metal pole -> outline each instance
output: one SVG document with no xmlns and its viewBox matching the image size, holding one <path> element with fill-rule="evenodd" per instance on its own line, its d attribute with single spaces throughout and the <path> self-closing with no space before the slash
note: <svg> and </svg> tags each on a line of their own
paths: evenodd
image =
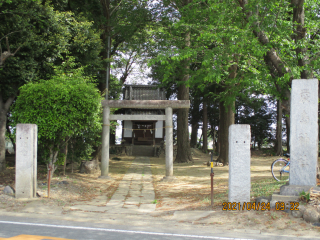
<svg viewBox="0 0 320 240">
<path fill-rule="evenodd" d="M 48 168 L 48 173 L 49 171 L 48 178 L 48 195 L 47 193 L 49 199 L 50 197 L 50 191 L 51 177 L 52 166 L 51 163 L 49 163 Z"/>
<path fill-rule="evenodd" d="M 211 174 L 210 172 L 211 180 L 211 206 L 213 206 L 213 178 L 214 174 L 213 169 L 213 153 L 212 151 L 211 158 Z"/>
</svg>

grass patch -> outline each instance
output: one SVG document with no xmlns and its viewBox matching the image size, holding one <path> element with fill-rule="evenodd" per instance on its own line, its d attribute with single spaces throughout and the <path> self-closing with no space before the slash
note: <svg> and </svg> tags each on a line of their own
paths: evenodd
<svg viewBox="0 0 320 240">
<path fill-rule="evenodd" d="M 285 181 L 276 181 L 273 179 L 269 179 L 265 180 L 253 182 L 252 181 L 251 188 L 251 196 L 257 197 L 262 196 L 267 196 L 271 194 L 273 194 L 273 192 L 277 190 L 283 185 L 287 182 Z"/>
<path fill-rule="evenodd" d="M 207 203 L 211 202 L 211 199 L 209 197 L 205 197 L 203 200 L 203 202 Z"/>
</svg>

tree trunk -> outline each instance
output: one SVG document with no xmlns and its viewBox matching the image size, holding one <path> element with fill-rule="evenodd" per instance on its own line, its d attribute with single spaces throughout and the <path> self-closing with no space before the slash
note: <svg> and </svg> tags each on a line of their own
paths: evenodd
<svg viewBox="0 0 320 240">
<path fill-rule="evenodd" d="M 304 0 L 292 0 L 291 3 L 293 6 L 293 21 L 295 29 L 293 37 L 294 39 L 296 44 L 298 44 L 301 40 L 305 38 L 306 33 L 307 29 L 304 26 L 304 20 L 305 16 L 304 9 Z M 309 64 L 309 60 L 307 54 L 306 56 L 307 48 L 302 48 L 298 47 L 297 49 L 296 47 L 296 55 L 298 59 L 298 66 L 303 67 Z M 300 74 L 301 75 L 301 79 L 308 79 L 313 77 L 313 76 L 312 72 L 306 69 L 303 69 Z"/>
<path fill-rule="evenodd" d="M 175 162 L 181 163 L 186 162 L 193 161 L 191 153 L 189 138 L 188 119 L 188 115 L 189 109 L 179 109 L 177 115 L 177 153 L 176 157 Z M 189 100 L 189 88 L 185 84 L 189 77 L 188 70 L 189 72 L 189 59 L 183 60 L 183 76 L 179 86 L 178 87 L 178 100 Z M 191 34 L 188 29 L 185 34 L 185 47 L 190 47 L 190 38 Z M 182 4 L 186 5 L 189 4 L 192 0 L 187 0 Z"/>
<path fill-rule="evenodd" d="M 189 141 L 188 120 L 188 109 L 180 109 L 178 110 L 177 119 L 177 153 L 176 157 L 175 162 L 180 163 L 186 162 L 193 161 L 192 157 L 191 152 Z M 178 99 L 181 100 L 186 100 L 184 99 Z"/>
<path fill-rule="evenodd" d="M 71 149 L 72 153 L 71 160 L 71 173 L 74 173 L 74 143 L 72 139 L 71 141 Z"/>
<path fill-rule="evenodd" d="M 68 147 L 68 142 L 66 142 L 64 148 L 63 154 L 66 155 L 64 157 L 64 161 L 63 174 L 65 177 L 66 173 L 66 167 L 67 161 Z"/>
<path fill-rule="evenodd" d="M 6 127 L 6 123 L 7 119 L 6 112 L 4 109 L 0 109 L 0 172 L 4 171 L 6 169 L 5 152 L 5 139 Z"/>
<path fill-rule="evenodd" d="M 14 138 L 13 139 L 12 135 L 11 133 L 9 137 L 12 143 L 13 147 L 14 153 L 16 152 L 16 146 Z M 10 129 L 8 124 L 8 120 L 7 118 L 6 127 L 6 131 L 10 133 Z"/>
<path fill-rule="evenodd" d="M 53 146 L 48 150 L 50 151 L 49 162 L 47 165 L 48 170 L 48 174 L 47 178 L 49 179 L 49 169 L 51 169 L 50 174 L 50 178 L 52 179 L 54 173 L 57 168 L 58 167 L 54 164 L 56 163 L 59 151 L 57 150 L 53 150 L 54 147 Z M 59 148 L 60 147 L 56 148 L 59 149 Z"/>
<path fill-rule="evenodd" d="M 192 126 L 191 134 L 190 147 L 192 148 L 196 148 L 197 144 L 197 137 L 199 125 L 198 123 L 193 123 Z"/>
<path fill-rule="evenodd" d="M 203 138 L 203 134 L 201 133 L 199 140 L 197 144 L 197 148 L 200 148 L 202 139 Z"/>
<path fill-rule="evenodd" d="M 268 67 L 272 76 L 276 78 L 278 77 L 282 77 L 286 74 L 291 72 L 290 70 L 277 52 L 275 48 L 270 48 L 265 55 L 264 60 Z M 290 123 L 288 117 L 290 120 L 290 104 L 291 94 L 289 89 L 291 86 L 291 80 L 288 84 L 288 87 L 281 87 L 275 82 L 276 87 L 278 91 L 282 93 L 284 96 L 282 100 L 282 107 L 286 116 L 286 123 L 290 130 Z M 260 29 L 259 25 L 259 21 L 253 22 L 254 27 L 253 29 L 253 33 L 257 38 L 262 45 L 266 46 L 271 45 L 268 37 L 266 33 Z M 298 22 L 303 24 L 304 18 L 304 13 L 299 10 L 295 9 L 300 7 L 301 3 L 303 4 L 304 0 L 296 0 L 291 2 L 294 7 L 294 11 L 294 15 L 299 15 L 299 11 L 300 11 L 300 16 L 301 20 L 297 21 L 297 17 L 293 16 L 293 22 Z M 243 10 L 244 11 L 246 20 L 249 22 L 252 14 L 259 14 L 259 10 L 255 13 L 247 9 L 248 0 L 239 0 L 239 3 Z M 288 150 L 289 148 L 289 137 L 287 140 Z M 258 21 L 258 16 L 256 18 Z M 296 38 L 296 36 L 293 37 Z"/>
<path fill-rule="evenodd" d="M 15 97 L 16 96 L 12 96 L 8 98 L 6 102 L 3 102 L 3 99 L 0 91 L 0 172 L 4 171 L 6 169 L 5 154 L 5 135 L 6 131 L 7 113 L 12 103 Z"/>
<path fill-rule="evenodd" d="M 281 100 L 277 100 L 277 118 L 276 135 L 275 147 L 274 149 L 276 153 L 277 156 L 281 156 L 283 154 L 282 147 L 282 113 Z"/>
<path fill-rule="evenodd" d="M 94 151 L 91 155 L 91 159 L 94 160 L 96 160 L 101 161 L 101 157 L 102 147 L 100 144 L 98 147 L 94 147 Z"/>
<path fill-rule="evenodd" d="M 206 153 L 208 148 L 207 132 L 208 132 L 207 128 L 208 124 L 207 113 L 207 104 L 204 100 L 203 103 L 203 126 L 202 130 L 203 136 L 203 144 L 202 151 Z"/>
<path fill-rule="evenodd" d="M 232 110 L 235 103 L 236 102 L 234 102 L 228 106 L 224 106 L 224 102 L 220 102 L 219 105 L 220 118 L 219 125 L 219 141 L 220 149 L 219 156 L 217 161 L 223 163 L 223 165 L 228 165 L 229 161 L 228 155 L 229 147 L 228 137 L 229 135 L 229 126 L 233 124 L 234 124 L 235 118 L 233 110 Z"/>
<path fill-rule="evenodd" d="M 189 140 L 188 119 L 188 109 L 179 109 L 177 115 L 177 153 L 175 161 L 179 163 L 193 161 L 191 153 L 190 145 Z M 189 88 L 187 87 L 183 84 L 181 84 L 178 89 L 178 99 L 181 100 L 189 100 Z M 184 76 L 184 80 L 188 78 L 188 76 Z"/>
</svg>

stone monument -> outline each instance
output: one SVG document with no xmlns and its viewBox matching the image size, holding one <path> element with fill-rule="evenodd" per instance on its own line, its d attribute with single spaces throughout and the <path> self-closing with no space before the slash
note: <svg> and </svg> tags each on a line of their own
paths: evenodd
<svg viewBox="0 0 320 240">
<path fill-rule="evenodd" d="M 316 185 L 316 181 L 318 154 L 318 80 L 315 79 L 292 80 L 290 119 L 291 126 L 290 133 L 290 170 L 289 185 L 314 186 Z"/>
<path fill-rule="evenodd" d="M 16 171 L 15 178 L 16 198 L 32 198 L 36 197 L 37 185 L 37 125 L 33 124 L 17 124 L 16 129 Z"/>
<path fill-rule="evenodd" d="M 251 177 L 250 176 L 250 146 L 251 138 L 250 125 L 234 124 L 229 127 L 229 185 L 228 202 L 238 202 L 242 203 L 246 202 L 250 202 Z"/>
</svg>

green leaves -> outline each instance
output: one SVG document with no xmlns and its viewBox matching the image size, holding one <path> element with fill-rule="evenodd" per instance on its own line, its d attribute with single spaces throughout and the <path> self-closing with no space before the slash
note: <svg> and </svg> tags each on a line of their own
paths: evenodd
<svg viewBox="0 0 320 240">
<path fill-rule="evenodd" d="M 101 121 L 100 117 L 101 109 L 101 97 L 94 84 L 92 78 L 86 77 L 83 72 L 83 69 L 77 69 L 73 71 L 64 72 L 58 68 L 57 74 L 49 80 L 42 80 L 38 82 L 26 84 L 20 88 L 20 94 L 15 103 L 12 113 L 12 118 L 15 124 L 20 123 L 33 123 L 38 125 L 38 135 L 40 144 L 48 147 L 53 146 L 57 148 L 67 139 L 80 135 L 89 130 L 93 132 L 101 130 Z"/>
</svg>

